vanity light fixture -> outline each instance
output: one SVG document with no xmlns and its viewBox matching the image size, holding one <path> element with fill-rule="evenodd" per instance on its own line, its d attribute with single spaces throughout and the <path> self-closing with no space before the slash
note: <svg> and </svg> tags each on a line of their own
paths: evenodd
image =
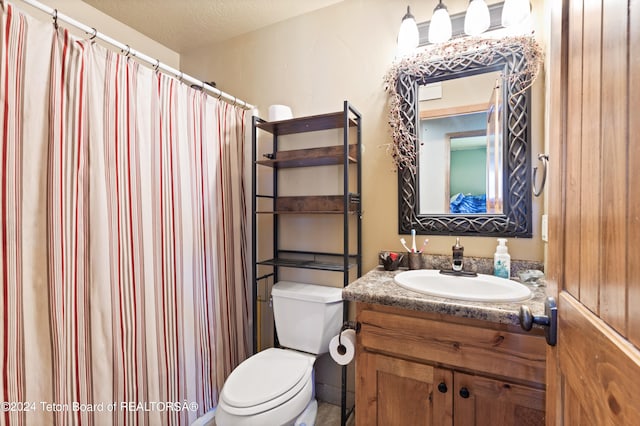
<svg viewBox="0 0 640 426">
<path fill-rule="evenodd" d="M 398 51 L 400 55 L 406 54 L 411 52 L 419 45 L 419 31 L 414 17 L 410 11 L 410 6 L 407 6 L 407 12 L 402 19 L 402 21 L 397 40 Z"/>
<path fill-rule="evenodd" d="M 439 2 L 434 9 L 433 15 L 429 26 L 428 39 L 430 43 L 442 43 L 448 41 L 452 35 L 452 29 L 451 20 L 447 8 L 441 0 Z"/>
<path fill-rule="evenodd" d="M 420 31 L 428 30 L 428 43 L 435 44 L 447 42 L 455 34 L 455 38 L 462 35 L 477 36 L 489 30 L 497 30 L 500 13 L 502 20 L 502 26 L 509 26 L 509 32 L 515 34 L 522 34 L 528 32 L 527 28 L 531 27 L 531 8 L 529 0 L 508 0 L 488 6 L 486 0 L 470 0 L 466 12 L 457 13 L 452 16 L 449 15 L 447 7 L 442 0 L 438 0 L 430 21 L 417 24 L 409 6 L 403 18 L 397 40 L 399 56 L 411 53 L 420 45 Z"/>
<path fill-rule="evenodd" d="M 503 27 L 510 27 L 519 26 L 525 24 L 530 17 L 531 13 L 531 8 L 529 0 L 505 0 L 502 11 L 501 22 Z"/>
<path fill-rule="evenodd" d="M 488 29 L 490 25 L 490 15 L 488 7 L 484 0 L 471 0 L 465 15 L 464 24 L 464 31 L 467 35 L 474 36 L 480 35 Z"/>
</svg>

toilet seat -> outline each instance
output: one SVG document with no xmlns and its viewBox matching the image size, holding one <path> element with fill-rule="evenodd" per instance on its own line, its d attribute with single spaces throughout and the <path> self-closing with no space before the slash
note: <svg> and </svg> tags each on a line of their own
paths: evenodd
<svg viewBox="0 0 640 426">
<path fill-rule="evenodd" d="M 305 388 L 311 386 L 313 365 L 315 361 L 315 356 L 284 349 L 270 348 L 258 353 L 241 363 L 231 374 L 226 381 L 221 393 L 221 402 L 228 413 L 239 416 L 249 416 L 269 410 L 282 404 L 293 398 Z"/>
</svg>

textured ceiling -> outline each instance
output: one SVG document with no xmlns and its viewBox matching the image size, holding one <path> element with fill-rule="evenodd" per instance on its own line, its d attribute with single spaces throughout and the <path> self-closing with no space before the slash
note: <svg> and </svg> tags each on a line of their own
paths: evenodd
<svg viewBox="0 0 640 426">
<path fill-rule="evenodd" d="M 343 0 L 82 0 L 86 3 L 179 53 L 234 37 L 272 24 L 277 22 L 337 3 Z"/>
</svg>

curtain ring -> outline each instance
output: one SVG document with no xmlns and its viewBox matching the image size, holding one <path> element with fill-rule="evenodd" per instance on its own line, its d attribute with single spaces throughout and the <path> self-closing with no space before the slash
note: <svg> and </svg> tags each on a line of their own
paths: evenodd
<svg viewBox="0 0 640 426">
<path fill-rule="evenodd" d="M 160 60 L 158 59 L 156 59 L 156 62 L 153 68 L 156 73 L 159 69 L 160 65 Z"/>
<path fill-rule="evenodd" d="M 122 53 L 128 58 L 130 55 L 131 51 L 131 47 L 129 45 L 125 45 L 126 47 L 126 52 L 123 50 L 121 50 L 121 54 Z"/>
<path fill-rule="evenodd" d="M 533 195 L 537 197 L 541 195 L 544 189 L 546 181 L 547 173 L 547 168 L 549 157 L 547 154 L 542 154 L 538 154 L 538 160 L 542 162 L 543 166 L 541 183 L 539 188 L 536 187 L 536 183 L 537 167 L 533 167 L 533 177 L 532 179 Z"/>
<path fill-rule="evenodd" d="M 234 106 L 234 108 L 237 104 L 237 99 L 234 95 L 234 100 L 232 106 Z"/>
<path fill-rule="evenodd" d="M 218 94 L 217 98 L 219 101 L 222 97 L 222 91 L 218 90 Z"/>
<path fill-rule="evenodd" d="M 89 41 L 93 41 L 97 36 L 97 30 L 94 26 L 92 29 L 93 30 L 91 35 L 89 39 Z"/>
<path fill-rule="evenodd" d="M 52 14 L 54 27 L 56 29 L 58 29 L 58 10 L 56 9 L 53 10 L 53 16 Z"/>
<path fill-rule="evenodd" d="M 181 71 L 178 77 L 178 81 L 183 82 L 183 79 L 184 73 L 182 72 Z"/>
</svg>

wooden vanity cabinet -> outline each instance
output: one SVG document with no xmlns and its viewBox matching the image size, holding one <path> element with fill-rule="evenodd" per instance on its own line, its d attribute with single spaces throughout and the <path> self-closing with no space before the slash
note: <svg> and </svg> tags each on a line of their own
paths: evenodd
<svg viewBox="0 0 640 426">
<path fill-rule="evenodd" d="M 515 327 L 474 320 L 464 320 L 446 315 L 430 314 L 383 306 L 357 303 L 357 319 L 361 327 L 357 339 L 356 366 L 356 426 L 387 425 L 544 425 L 545 392 L 544 388 L 546 343 L 542 334 L 523 334 Z"/>
</svg>

